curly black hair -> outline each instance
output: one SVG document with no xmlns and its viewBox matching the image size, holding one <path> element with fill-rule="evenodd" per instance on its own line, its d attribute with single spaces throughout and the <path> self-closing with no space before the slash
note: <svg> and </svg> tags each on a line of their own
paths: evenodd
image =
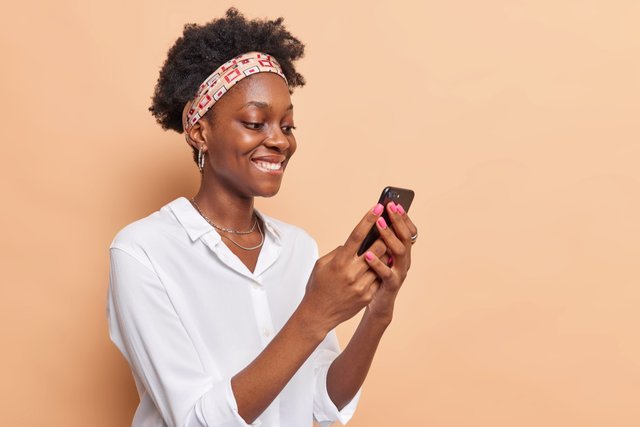
<svg viewBox="0 0 640 427">
<path fill-rule="evenodd" d="M 305 46 L 282 25 L 284 18 L 280 17 L 274 20 L 261 19 L 247 20 L 236 8 L 230 7 L 223 18 L 216 19 L 204 25 L 186 24 L 182 35 L 169 50 L 167 57 L 161 69 L 149 110 L 163 129 L 183 133 L 182 113 L 184 105 L 195 96 L 199 86 L 213 71 L 225 62 L 245 52 L 258 51 L 270 54 L 278 61 L 287 79 L 290 92 L 296 87 L 305 85 L 304 77 L 296 71 L 293 62 L 303 56 Z"/>
</svg>

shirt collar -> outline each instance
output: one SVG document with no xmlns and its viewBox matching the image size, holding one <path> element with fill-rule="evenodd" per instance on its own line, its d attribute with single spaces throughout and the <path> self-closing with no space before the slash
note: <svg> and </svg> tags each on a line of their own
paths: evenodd
<svg viewBox="0 0 640 427">
<path fill-rule="evenodd" d="M 187 233 L 192 241 L 196 241 L 204 235 L 211 232 L 216 244 L 222 239 L 213 226 L 206 221 L 193 206 L 187 198 L 183 197 L 179 198 L 169 203 L 168 206 Z M 276 242 L 280 243 L 282 232 L 280 228 L 272 218 L 256 210 L 256 214 L 261 218 L 265 226 L 266 232 L 271 234 Z"/>
</svg>

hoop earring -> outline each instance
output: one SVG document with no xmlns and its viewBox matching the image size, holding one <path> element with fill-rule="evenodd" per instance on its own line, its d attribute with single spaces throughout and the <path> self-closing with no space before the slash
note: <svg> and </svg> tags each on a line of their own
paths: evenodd
<svg viewBox="0 0 640 427">
<path fill-rule="evenodd" d="M 205 154 L 202 150 L 202 145 L 199 149 L 197 159 L 198 167 L 201 173 L 203 172 L 204 166 Z"/>
</svg>

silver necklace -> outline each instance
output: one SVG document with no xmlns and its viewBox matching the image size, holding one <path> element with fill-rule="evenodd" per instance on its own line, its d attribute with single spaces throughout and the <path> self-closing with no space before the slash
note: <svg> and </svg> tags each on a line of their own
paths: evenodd
<svg viewBox="0 0 640 427">
<path fill-rule="evenodd" d="M 264 235 L 261 229 L 261 227 L 259 223 L 256 225 L 261 236 L 261 240 L 259 244 L 255 246 L 251 247 L 246 247 L 241 245 L 232 239 L 228 236 L 224 235 L 222 236 L 230 241 L 235 245 L 244 250 L 251 251 L 259 248 L 263 245 L 264 241 Z"/>
<path fill-rule="evenodd" d="M 261 240 L 259 244 L 255 246 L 251 247 L 246 247 L 238 243 L 229 237 L 230 236 L 222 235 L 220 236 L 227 239 L 235 245 L 240 248 L 247 251 L 254 250 L 259 248 L 263 245 L 264 241 L 264 234 L 258 221 L 257 216 L 253 226 L 251 230 L 247 232 L 240 232 L 235 230 L 227 229 L 218 226 L 213 223 L 207 216 L 203 214 L 196 202 L 192 199 L 190 199 L 193 205 L 201 216 L 211 225 L 215 228 L 224 231 L 237 234 L 247 234 L 252 233 L 256 226 L 256 224 L 261 237 Z"/>
<path fill-rule="evenodd" d="M 258 218 L 256 217 L 254 222 L 250 230 L 246 231 L 241 231 L 223 227 L 217 225 L 203 213 L 198 204 L 196 203 L 194 198 L 189 199 L 200 215 L 211 225 L 215 228 L 222 231 L 235 234 L 242 235 L 249 234 L 253 233 L 258 222 Z"/>
</svg>

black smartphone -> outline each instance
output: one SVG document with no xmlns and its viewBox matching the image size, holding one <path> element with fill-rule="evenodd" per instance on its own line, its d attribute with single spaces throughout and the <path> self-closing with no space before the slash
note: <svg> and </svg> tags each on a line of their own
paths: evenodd
<svg viewBox="0 0 640 427">
<path fill-rule="evenodd" d="M 388 225 L 392 225 L 386 208 L 387 204 L 392 201 L 401 205 L 407 213 L 414 197 L 414 191 L 407 189 L 389 186 L 383 189 L 378 202 L 384 206 L 384 210 L 381 216 L 384 218 Z M 369 232 L 363 241 L 358 251 L 358 256 L 362 255 L 380 236 L 376 225 L 374 225 Z"/>
</svg>

